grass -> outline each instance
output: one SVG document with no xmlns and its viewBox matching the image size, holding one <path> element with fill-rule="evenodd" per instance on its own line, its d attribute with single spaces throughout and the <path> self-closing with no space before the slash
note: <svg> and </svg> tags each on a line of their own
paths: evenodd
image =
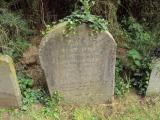
<svg viewBox="0 0 160 120">
<path fill-rule="evenodd" d="M 160 120 L 160 107 L 159 109 L 160 103 L 160 97 L 150 97 L 142 98 L 138 97 L 135 95 L 130 95 L 125 99 L 121 99 L 116 103 L 114 108 L 115 108 L 112 113 L 110 117 L 108 117 L 108 120 Z"/>
<path fill-rule="evenodd" d="M 55 114 L 56 113 L 53 109 L 53 112 L 50 108 L 47 112 L 47 109 L 43 106 L 39 104 L 35 105 L 32 105 L 27 111 L 11 110 L 0 110 L 0 119 L 2 119 L 3 114 L 8 113 L 9 115 L 10 120 L 160 120 L 160 96 L 154 96 L 150 97 L 142 98 L 138 96 L 133 93 L 129 93 L 127 97 L 119 98 L 115 99 L 113 103 L 111 104 L 91 105 L 80 105 L 82 106 L 74 105 L 62 104 L 58 107 L 57 111 L 58 109 L 58 114 Z M 57 115 L 57 119 L 55 116 Z"/>
</svg>

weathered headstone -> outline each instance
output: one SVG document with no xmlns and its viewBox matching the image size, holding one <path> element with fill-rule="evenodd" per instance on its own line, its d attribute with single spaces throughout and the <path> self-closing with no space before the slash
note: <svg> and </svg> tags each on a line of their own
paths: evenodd
<svg viewBox="0 0 160 120">
<path fill-rule="evenodd" d="M 21 104 L 21 97 L 20 90 L 19 88 L 17 79 L 15 70 L 12 59 L 8 56 L 2 56 L 1 54 L 0 59 L 0 107 L 8 107 L 6 108 L 19 107 Z"/>
<path fill-rule="evenodd" d="M 160 94 L 160 60 L 158 59 L 154 61 L 153 62 L 153 66 L 150 78 L 149 83 L 147 90 L 146 95 L 149 95 Z"/>
<path fill-rule="evenodd" d="M 40 61 L 46 77 L 49 91 L 52 96 L 53 91 L 59 91 L 67 101 L 70 101 L 76 103 L 103 103 L 108 100 L 111 99 L 114 94 L 115 65 L 116 57 L 116 44 L 113 38 L 109 32 L 100 33 L 94 36 L 91 36 L 91 30 L 85 24 L 81 25 L 75 29 L 76 34 L 71 34 L 70 33 L 68 37 L 64 37 L 63 31 L 65 30 L 65 24 L 61 23 L 54 28 L 42 41 L 40 48 Z"/>
</svg>

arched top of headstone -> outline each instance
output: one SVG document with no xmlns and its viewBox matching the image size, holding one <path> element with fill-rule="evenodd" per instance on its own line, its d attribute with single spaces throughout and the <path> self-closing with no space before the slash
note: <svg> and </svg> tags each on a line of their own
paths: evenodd
<svg viewBox="0 0 160 120">
<path fill-rule="evenodd" d="M 65 22 L 61 23 L 60 23 L 54 26 L 43 39 L 41 45 L 43 46 L 45 43 L 46 42 L 51 38 L 58 37 L 65 37 L 66 25 L 68 24 Z M 77 34 L 83 34 L 81 35 L 89 34 L 87 35 L 91 36 L 91 32 L 92 32 L 91 28 L 89 28 L 87 24 L 84 23 L 80 25 L 75 28 L 75 34 L 71 33 L 67 33 L 70 34 L 67 36 L 73 36 Z M 110 38 L 112 39 L 108 39 L 112 42 L 109 42 L 115 45 L 115 46 L 117 45 L 113 37 L 109 31 L 104 31 L 106 32 L 102 32 L 95 34 L 95 36 L 99 35 L 97 36 L 105 36 L 109 38 Z"/>
</svg>

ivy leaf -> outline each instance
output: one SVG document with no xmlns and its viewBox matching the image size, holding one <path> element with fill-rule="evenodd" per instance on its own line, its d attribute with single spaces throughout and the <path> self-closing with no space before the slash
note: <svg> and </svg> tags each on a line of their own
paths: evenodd
<svg viewBox="0 0 160 120">
<path fill-rule="evenodd" d="M 141 65 L 141 64 L 139 60 L 135 60 L 134 62 L 139 68 Z"/>
<path fill-rule="evenodd" d="M 137 50 L 133 49 L 132 49 L 129 51 L 128 52 L 127 56 L 131 58 L 133 58 L 133 60 L 141 60 L 142 58 L 140 54 Z"/>
</svg>

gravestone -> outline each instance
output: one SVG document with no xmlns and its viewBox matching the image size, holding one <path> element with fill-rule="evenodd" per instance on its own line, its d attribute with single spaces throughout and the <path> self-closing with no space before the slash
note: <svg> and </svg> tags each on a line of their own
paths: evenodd
<svg viewBox="0 0 160 120">
<path fill-rule="evenodd" d="M 20 90 L 19 88 L 17 79 L 15 70 L 12 59 L 8 56 L 2 56 L 1 54 L 0 59 L 0 107 L 11 108 L 19 107 L 21 104 L 21 97 Z"/>
<path fill-rule="evenodd" d="M 116 55 L 116 44 L 112 36 L 109 32 L 105 32 L 101 33 L 91 36 L 91 30 L 85 24 L 81 25 L 75 29 L 76 34 L 70 34 L 66 38 L 63 33 L 65 30 L 65 23 L 61 23 L 51 30 L 42 41 L 40 48 L 40 59 L 41 65 L 44 71 L 46 78 L 50 94 L 52 95 L 54 91 L 59 91 L 62 95 L 66 101 L 77 103 L 103 103 L 111 99 L 114 94 L 115 67 Z"/>
<path fill-rule="evenodd" d="M 155 60 L 153 62 L 153 66 L 150 78 L 149 83 L 146 94 L 146 95 L 150 96 L 148 95 L 160 94 L 160 59 Z"/>
</svg>

